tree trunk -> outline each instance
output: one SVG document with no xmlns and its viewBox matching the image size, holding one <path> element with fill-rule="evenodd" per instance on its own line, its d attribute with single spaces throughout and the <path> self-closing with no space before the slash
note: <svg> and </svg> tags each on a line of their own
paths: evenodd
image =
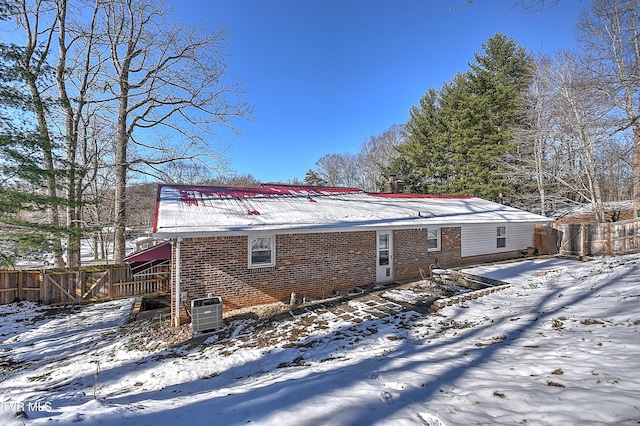
<svg viewBox="0 0 640 426">
<path fill-rule="evenodd" d="M 536 173 L 536 180 L 540 204 L 540 213 L 542 216 L 546 216 L 546 190 L 544 178 L 545 168 L 545 159 L 542 135 L 537 135 L 534 139 L 534 158 Z"/>
<path fill-rule="evenodd" d="M 50 225 L 55 229 L 59 229 L 60 223 L 59 221 L 55 169 L 53 157 L 53 149 L 48 129 L 43 101 L 34 76 L 30 74 L 26 79 L 33 99 L 34 109 L 38 125 L 38 133 L 40 140 L 40 144 L 43 154 L 43 167 L 47 172 L 47 192 L 50 199 L 50 206 L 48 210 L 49 220 Z M 52 240 L 52 249 L 54 257 L 54 267 L 59 268 L 64 267 L 63 252 L 61 238 L 58 233 Z"/>
<path fill-rule="evenodd" d="M 127 83 L 121 81 L 121 95 L 119 101 L 119 111 L 117 127 L 117 137 L 115 173 L 115 190 L 114 213 L 114 263 L 121 262 L 126 255 L 126 176 L 128 168 L 127 157 L 127 148 L 129 140 L 129 136 L 127 130 L 127 118 L 128 92 L 126 88 Z"/>
<path fill-rule="evenodd" d="M 78 136 L 76 123 L 74 121 L 75 112 L 66 90 L 66 60 L 67 56 L 66 35 L 66 18 L 67 4 L 66 0 L 58 0 L 58 17 L 59 33 L 58 38 L 59 58 L 56 76 L 56 81 L 61 103 L 64 111 L 65 127 L 66 174 L 67 192 L 66 220 L 67 230 L 67 267 L 76 268 L 80 266 L 80 242 L 78 206 L 78 195 L 76 191 L 76 161 Z"/>
<path fill-rule="evenodd" d="M 633 127 L 633 184 L 634 206 L 634 210 L 637 217 L 640 217 L 640 122 L 636 121 Z"/>
</svg>

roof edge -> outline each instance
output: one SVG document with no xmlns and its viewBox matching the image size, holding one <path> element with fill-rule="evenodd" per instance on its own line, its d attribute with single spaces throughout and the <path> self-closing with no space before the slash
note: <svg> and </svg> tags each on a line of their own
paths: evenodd
<svg viewBox="0 0 640 426">
<path fill-rule="evenodd" d="M 221 237 L 224 236 L 239 236 L 255 234 L 272 234 L 276 235 L 289 234 L 317 234 L 337 232 L 360 232 L 378 230 L 392 230 L 423 229 L 431 227 L 444 228 L 491 224 L 495 224 L 497 221 L 467 222 L 460 222 L 452 223 L 434 220 L 436 218 L 431 218 L 432 222 L 430 223 L 422 221 L 416 223 L 384 225 L 386 224 L 364 225 L 353 225 L 341 226 L 331 225 L 282 228 L 262 228 L 256 227 L 219 230 L 187 231 L 183 232 L 177 231 L 161 230 L 154 233 L 154 237 L 158 239 L 170 239 L 179 237 L 186 238 Z M 511 221 L 508 223 L 533 224 L 531 225 L 554 223 L 554 219 L 541 216 L 539 218 L 528 220 L 519 220 Z"/>
</svg>

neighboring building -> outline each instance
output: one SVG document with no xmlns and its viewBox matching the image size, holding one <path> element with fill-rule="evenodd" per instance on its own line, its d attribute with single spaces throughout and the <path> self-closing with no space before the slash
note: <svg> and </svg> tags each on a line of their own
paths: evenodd
<svg viewBox="0 0 640 426">
<path fill-rule="evenodd" d="M 174 317 L 177 310 L 176 290 L 187 297 L 180 304 L 181 322 L 188 321 L 189 300 L 210 296 L 221 296 L 225 310 L 289 300 L 292 292 L 299 297 L 320 297 L 351 290 L 360 285 L 419 277 L 419 267 L 427 270 L 432 263 L 445 267 L 520 257 L 523 250 L 533 246 L 535 226 L 551 223 L 552 219 L 474 197 L 456 197 L 398 193 L 367 193 L 355 188 L 337 188 L 272 185 L 249 188 L 159 185 L 154 223 L 154 237 L 173 240 L 172 255 L 172 306 Z M 401 189 L 396 180 L 390 188 Z"/>
</svg>

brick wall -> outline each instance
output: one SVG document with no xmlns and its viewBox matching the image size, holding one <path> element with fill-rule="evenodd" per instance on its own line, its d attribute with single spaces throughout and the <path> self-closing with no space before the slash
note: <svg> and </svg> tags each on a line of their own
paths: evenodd
<svg viewBox="0 0 640 426">
<path fill-rule="evenodd" d="M 209 294 L 222 297 L 225 310 L 280 301 L 289 301 L 293 291 L 299 299 L 305 296 L 318 297 L 331 295 L 336 290 L 345 292 L 359 285 L 365 285 L 375 281 L 376 231 L 321 234 L 276 235 L 276 263 L 275 267 L 248 269 L 248 244 L 246 236 L 226 237 L 186 238 L 181 241 L 181 292 L 187 291 L 189 300 L 205 297 Z M 181 314 L 185 323 L 189 320 L 183 307 Z M 172 311 L 176 304 L 172 294 Z"/>
<path fill-rule="evenodd" d="M 338 233 L 285 235 L 276 235 L 276 266 L 256 269 L 248 268 L 248 241 L 246 236 L 194 238 L 183 238 L 181 245 L 181 292 L 187 291 L 190 306 L 190 299 L 206 297 L 210 294 L 222 297 L 225 310 L 289 300 L 293 291 L 299 299 L 305 296 L 318 297 L 331 295 L 336 290 L 347 292 L 357 286 L 376 282 L 376 231 L 371 231 Z M 441 228 L 441 250 L 429 252 L 427 248 L 427 229 L 396 230 L 393 234 L 394 262 L 394 280 L 401 280 L 420 277 L 419 268 L 429 271 L 429 265 L 438 263 L 442 267 L 450 267 L 468 264 L 494 261 L 520 257 L 520 251 L 461 258 L 461 228 Z M 180 316 L 184 322 L 190 321 L 183 306 Z M 175 306 L 175 294 L 172 294 L 172 312 Z"/>
<path fill-rule="evenodd" d="M 461 235 L 460 228 L 441 228 L 441 249 L 438 251 L 428 251 L 427 242 L 427 229 L 421 229 L 398 230 L 394 231 L 394 257 L 395 279 L 400 280 L 412 278 L 420 276 L 419 269 L 421 268 L 428 272 L 430 264 L 438 264 L 442 267 L 448 267 L 460 264 L 461 243 L 460 241 Z"/>
<path fill-rule="evenodd" d="M 472 256 L 468 256 L 461 259 L 460 266 L 465 265 L 469 265 L 474 264 L 496 262 L 506 260 L 515 259 L 523 256 L 519 249 L 518 251 L 513 251 L 497 253 L 485 255 Z"/>
</svg>

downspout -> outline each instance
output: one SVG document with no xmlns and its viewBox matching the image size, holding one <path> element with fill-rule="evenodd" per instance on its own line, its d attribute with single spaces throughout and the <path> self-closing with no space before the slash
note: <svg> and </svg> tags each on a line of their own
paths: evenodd
<svg viewBox="0 0 640 426">
<path fill-rule="evenodd" d="M 176 282 L 175 289 L 175 317 L 174 322 L 176 327 L 180 327 L 180 314 L 181 290 L 180 286 L 181 278 L 181 245 L 182 237 L 178 236 L 176 239 L 175 247 L 176 251 L 175 265 L 175 278 Z"/>
</svg>

